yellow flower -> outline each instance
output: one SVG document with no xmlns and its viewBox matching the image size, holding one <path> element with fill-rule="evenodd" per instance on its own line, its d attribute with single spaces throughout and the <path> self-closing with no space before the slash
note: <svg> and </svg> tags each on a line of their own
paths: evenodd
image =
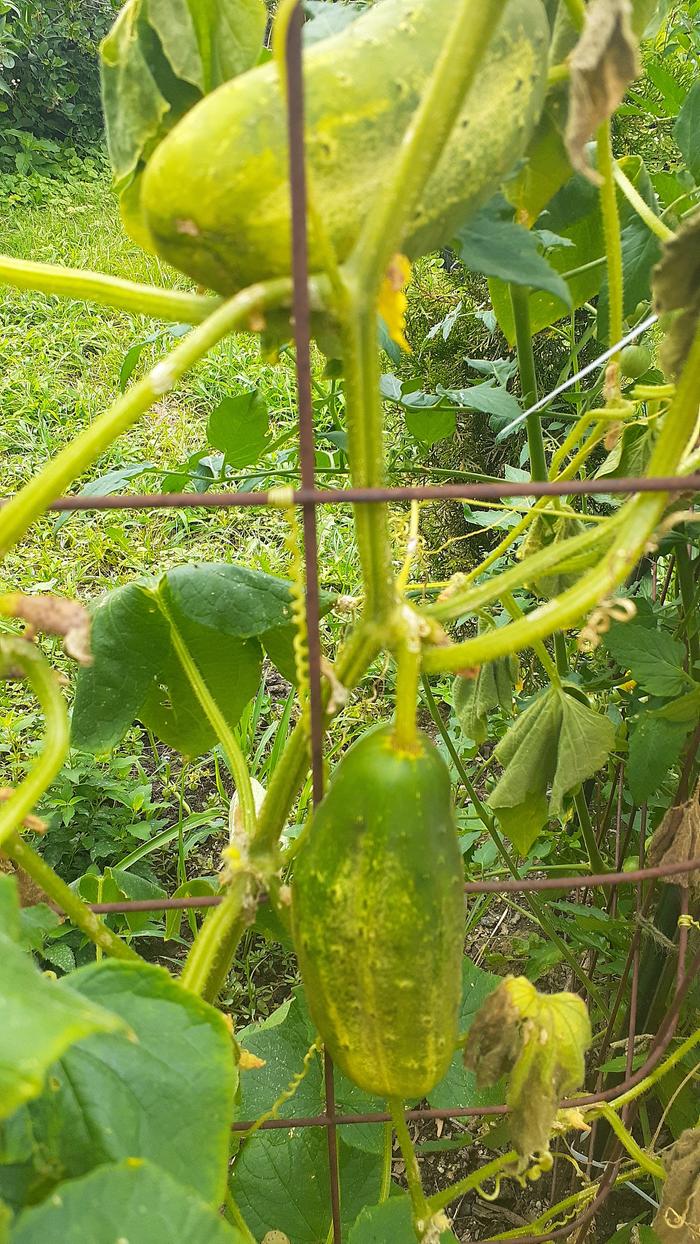
<svg viewBox="0 0 700 1244">
<path fill-rule="evenodd" d="M 405 336 L 407 301 L 405 290 L 411 279 L 411 263 L 403 254 L 396 254 L 392 258 L 381 286 L 378 302 L 378 310 L 386 325 L 390 338 L 395 342 L 407 353 L 413 353 Z"/>
</svg>

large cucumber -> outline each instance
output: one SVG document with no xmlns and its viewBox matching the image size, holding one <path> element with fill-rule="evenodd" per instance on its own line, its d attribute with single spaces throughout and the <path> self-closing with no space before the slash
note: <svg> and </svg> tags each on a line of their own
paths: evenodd
<svg viewBox="0 0 700 1244">
<path fill-rule="evenodd" d="M 276 65 L 268 62 L 219 87 L 194 107 L 156 149 L 142 177 L 141 210 L 156 249 L 165 259 L 200 283 L 225 294 L 260 280 L 290 273 L 290 213 L 285 112 Z M 341 261 L 349 254 L 421 97 L 454 16 L 454 0 L 380 0 L 373 8 L 336 36 L 311 46 L 305 54 L 308 156 L 318 209 Z M 541 110 L 546 89 L 549 28 L 542 0 L 510 0 L 443 155 L 414 215 L 403 248 L 411 258 L 448 243 L 459 225 L 497 189 L 525 150 Z M 321 263 L 311 238 L 312 268 Z"/>
<path fill-rule="evenodd" d="M 456 832 L 448 770 L 434 745 L 422 734 L 415 755 L 396 749 L 392 727 L 380 727 L 363 736 L 339 763 L 327 794 L 313 818 L 308 838 L 295 862 L 292 890 L 292 912 L 295 943 L 311 1015 L 334 1061 L 361 1089 L 383 1097 L 422 1098 L 448 1069 L 457 1042 L 464 932 L 463 868 Z"/>
</svg>

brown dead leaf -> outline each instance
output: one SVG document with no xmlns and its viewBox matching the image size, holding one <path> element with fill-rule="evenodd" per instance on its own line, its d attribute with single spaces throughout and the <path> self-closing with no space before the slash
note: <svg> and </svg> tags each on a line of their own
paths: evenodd
<svg viewBox="0 0 700 1244">
<path fill-rule="evenodd" d="M 15 593 L 4 598 L 3 609 L 4 614 L 26 621 L 26 638 L 31 639 L 39 632 L 61 636 L 65 652 L 82 666 L 91 664 L 90 634 L 91 620 L 88 611 L 78 602 L 46 594 L 32 596 Z"/>
<path fill-rule="evenodd" d="M 663 317 L 662 324 L 666 332 L 660 355 L 663 368 L 667 375 L 677 378 L 685 362 L 700 322 L 700 209 L 685 218 L 672 240 L 665 244 L 662 257 L 653 272 L 652 285 L 656 310 Z"/>
<path fill-rule="evenodd" d="M 641 72 L 638 42 L 631 27 L 632 5 L 630 0 L 593 0 L 587 9 L 583 33 L 570 58 L 571 80 L 569 113 L 566 137 L 567 150 L 573 167 L 597 185 L 602 180 L 586 159 L 586 145 L 600 125 L 610 117 L 622 101 L 627 87 Z"/>
<path fill-rule="evenodd" d="M 667 1172 L 660 1208 L 653 1222 L 653 1228 L 662 1244 L 689 1244 L 700 1239 L 700 1128 L 685 1130 L 664 1157 L 663 1164 Z"/>
<path fill-rule="evenodd" d="M 683 864 L 700 857 L 700 783 L 693 797 L 686 803 L 669 809 L 651 839 L 647 859 L 650 867 L 671 864 Z M 666 883 L 677 885 L 688 890 L 692 899 L 700 898 L 700 871 L 671 874 L 663 878 Z"/>
</svg>

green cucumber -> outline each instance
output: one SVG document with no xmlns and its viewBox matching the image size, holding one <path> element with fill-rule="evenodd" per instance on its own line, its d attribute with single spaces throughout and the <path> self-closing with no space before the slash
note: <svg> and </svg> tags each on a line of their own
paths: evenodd
<svg viewBox="0 0 700 1244">
<path fill-rule="evenodd" d="M 260 280 L 289 275 L 291 264 L 290 219 L 286 117 L 277 68 L 270 61 L 222 85 L 192 108 L 157 148 L 143 174 L 140 203 L 143 221 L 159 254 L 201 284 L 226 295 Z M 315 203 L 341 262 L 349 255 L 424 91 L 454 17 L 454 0 L 380 0 L 373 8 L 337 35 L 311 46 L 305 54 L 307 146 Z M 496 191 L 526 148 L 541 111 L 546 90 L 549 28 L 542 0 L 510 0 L 448 144 L 418 206 L 402 247 L 410 258 L 427 253 L 450 241 L 458 227 Z M 318 269 L 322 260 L 311 236 L 311 267 Z"/>
<path fill-rule="evenodd" d="M 312 1017 L 335 1063 L 363 1090 L 382 1097 L 421 1098 L 445 1075 L 457 1044 L 464 928 L 463 871 L 446 764 L 430 740 L 421 734 L 414 754 L 397 749 L 392 726 L 383 726 L 364 735 L 340 761 L 295 863 L 292 891 L 293 932 L 304 987 Z"/>
</svg>

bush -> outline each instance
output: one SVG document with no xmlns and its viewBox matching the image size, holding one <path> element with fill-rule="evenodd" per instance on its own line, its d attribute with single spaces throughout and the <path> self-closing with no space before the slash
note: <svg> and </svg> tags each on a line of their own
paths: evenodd
<svg viewBox="0 0 700 1244">
<path fill-rule="evenodd" d="M 27 136 L 58 146 L 42 150 L 45 155 L 54 154 L 66 142 L 81 153 L 96 145 L 103 135 L 97 55 L 99 42 L 111 25 L 118 6 L 117 0 L 0 0 L 0 111 L 4 113 L 0 149 L 0 167 L 11 168 L 23 173 L 30 168 L 45 172 L 37 167 L 36 158 L 41 162 L 42 149 L 34 147 Z"/>
</svg>

